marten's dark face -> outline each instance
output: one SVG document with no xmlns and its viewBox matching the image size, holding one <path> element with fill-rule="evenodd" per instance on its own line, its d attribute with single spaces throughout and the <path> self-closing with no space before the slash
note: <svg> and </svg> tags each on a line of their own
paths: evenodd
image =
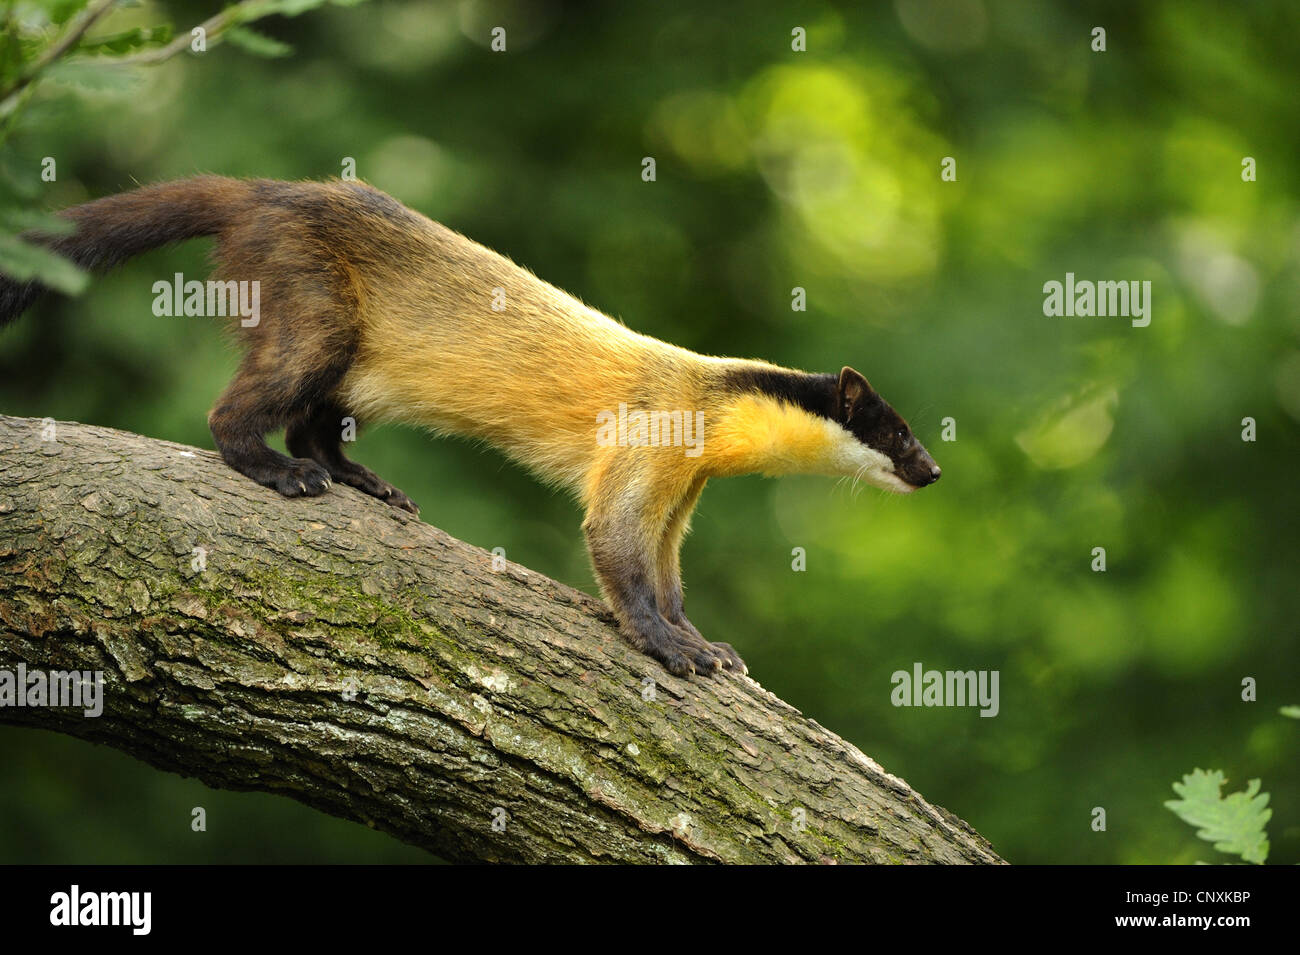
<svg viewBox="0 0 1300 955">
<path fill-rule="evenodd" d="M 888 465 L 882 459 L 877 467 L 868 467 L 864 475 L 870 482 L 884 488 L 904 493 L 932 484 L 940 478 L 941 470 L 924 446 L 916 439 L 906 421 L 874 390 L 863 376 L 851 368 L 845 367 L 841 373 L 836 393 L 838 421 L 863 445 L 887 459 Z"/>
</svg>

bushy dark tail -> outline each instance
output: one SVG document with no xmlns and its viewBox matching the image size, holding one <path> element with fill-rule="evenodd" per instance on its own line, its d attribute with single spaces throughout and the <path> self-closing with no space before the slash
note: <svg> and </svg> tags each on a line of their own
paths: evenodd
<svg viewBox="0 0 1300 955">
<path fill-rule="evenodd" d="M 24 238 L 48 247 L 86 270 L 104 271 L 136 255 L 168 243 L 220 233 L 250 191 L 247 182 L 209 175 L 143 187 L 64 210 L 59 214 L 75 223 L 75 233 L 56 237 L 25 233 Z M 0 273 L 0 328 L 16 319 L 47 289 L 36 281 L 17 281 Z"/>
</svg>

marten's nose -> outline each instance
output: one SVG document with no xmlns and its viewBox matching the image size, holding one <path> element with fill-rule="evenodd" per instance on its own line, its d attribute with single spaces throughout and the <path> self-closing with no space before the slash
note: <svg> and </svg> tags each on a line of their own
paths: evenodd
<svg viewBox="0 0 1300 955">
<path fill-rule="evenodd" d="M 941 468 L 936 464 L 932 466 L 930 473 L 930 483 L 933 483 L 941 477 Z"/>
</svg>

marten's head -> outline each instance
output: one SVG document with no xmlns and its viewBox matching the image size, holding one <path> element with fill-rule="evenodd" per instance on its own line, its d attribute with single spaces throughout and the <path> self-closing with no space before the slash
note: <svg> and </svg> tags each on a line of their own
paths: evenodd
<svg viewBox="0 0 1300 955">
<path fill-rule="evenodd" d="M 817 473 L 850 478 L 903 494 L 937 481 L 941 470 L 900 416 L 855 369 L 844 367 L 840 374 L 812 374 L 754 362 L 730 361 L 723 381 L 728 391 L 726 410 L 710 428 L 707 454 L 715 474 L 762 473 L 766 474 Z"/>
<path fill-rule="evenodd" d="M 941 474 L 941 469 L 921 443 L 916 439 L 907 423 L 871 386 L 864 376 L 847 365 L 841 371 L 835 390 L 834 419 L 870 452 L 859 455 L 862 462 L 859 472 L 861 479 L 878 487 L 901 493 L 907 493 L 936 482 Z"/>
</svg>

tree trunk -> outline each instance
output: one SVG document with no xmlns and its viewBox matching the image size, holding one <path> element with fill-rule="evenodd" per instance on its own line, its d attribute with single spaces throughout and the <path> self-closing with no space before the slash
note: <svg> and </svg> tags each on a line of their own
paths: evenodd
<svg viewBox="0 0 1300 955">
<path fill-rule="evenodd" d="M 491 555 L 351 489 L 336 486 L 320 499 L 287 500 L 230 470 L 213 453 L 100 427 L 0 416 L 0 669 L 103 671 L 105 708 L 97 719 L 70 708 L 0 706 L 1 721 L 50 728 L 118 748 L 163 769 L 195 777 L 216 788 L 281 792 L 320 810 L 373 826 L 449 860 L 531 862 L 1001 862 L 986 840 L 849 745 L 742 675 L 680 680 L 621 641 L 610 613 L 598 600 Z"/>
</svg>

